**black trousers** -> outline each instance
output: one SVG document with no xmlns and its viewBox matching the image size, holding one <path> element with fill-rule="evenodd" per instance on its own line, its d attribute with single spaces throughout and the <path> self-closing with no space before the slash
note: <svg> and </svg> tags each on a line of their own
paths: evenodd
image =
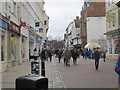
<svg viewBox="0 0 120 90">
<path fill-rule="evenodd" d="M 99 59 L 95 59 L 95 65 L 96 71 L 98 69 L 99 65 Z"/>
</svg>

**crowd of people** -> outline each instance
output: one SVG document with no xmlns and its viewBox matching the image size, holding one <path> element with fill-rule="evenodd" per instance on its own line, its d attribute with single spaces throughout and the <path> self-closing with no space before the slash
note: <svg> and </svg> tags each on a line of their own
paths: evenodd
<svg viewBox="0 0 120 90">
<path fill-rule="evenodd" d="M 68 49 L 69 48 L 54 50 L 44 48 L 41 50 L 36 51 L 38 50 L 35 48 L 33 53 L 34 59 L 34 60 L 38 60 L 36 59 L 41 58 L 41 60 L 48 61 L 49 59 L 51 63 L 52 59 L 52 56 L 56 56 L 54 57 L 58 58 L 58 62 L 60 63 L 62 58 L 64 61 L 64 65 L 69 66 L 70 66 L 71 58 L 72 58 L 74 66 L 75 65 L 77 65 L 77 59 L 80 58 L 81 55 L 85 60 L 90 59 L 95 59 L 95 64 L 96 70 L 98 69 L 99 65 L 99 60 L 102 56 L 104 62 L 105 62 L 105 58 L 106 58 L 105 52 L 99 50 L 101 49 L 97 48 L 94 48 L 93 50 L 85 48 L 85 49 L 74 48 Z"/>
</svg>

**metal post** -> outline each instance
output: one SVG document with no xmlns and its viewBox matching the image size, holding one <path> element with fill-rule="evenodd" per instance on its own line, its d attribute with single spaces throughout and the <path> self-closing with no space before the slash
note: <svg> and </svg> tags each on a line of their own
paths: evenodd
<svg viewBox="0 0 120 90">
<path fill-rule="evenodd" d="M 44 76 L 45 78 L 45 63 L 42 59 L 41 61 L 41 76 Z"/>
<path fill-rule="evenodd" d="M 120 90 L 120 74 L 118 77 L 118 90 Z"/>
</svg>

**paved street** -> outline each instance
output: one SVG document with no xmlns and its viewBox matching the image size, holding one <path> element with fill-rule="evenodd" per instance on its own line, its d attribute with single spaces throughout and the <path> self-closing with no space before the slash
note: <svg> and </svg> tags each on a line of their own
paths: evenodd
<svg viewBox="0 0 120 90">
<path fill-rule="evenodd" d="M 66 66 L 64 65 L 62 59 L 60 64 L 57 58 L 53 57 L 53 61 L 52 62 L 48 61 L 44 62 L 46 63 L 46 76 L 49 80 L 49 88 L 117 88 L 118 86 L 118 76 L 115 72 L 114 74 L 114 68 L 115 64 L 113 63 L 103 62 L 101 59 L 99 70 L 97 71 L 95 70 L 94 65 L 94 60 L 86 60 L 82 59 L 82 58 L 78 60 L 78 65 L 76 66 L 72 64 L 72 58 L 71 61 L 71 66 Z M 21 76 L 25 75 L 30 74 L 31 69 L 31 65 L 29 61 L 28 61 L 26 62 L 25 62 L 21 65 L 16 66 L 12 67 L 5 72 L 2 73 L 2 84 L 3 88 L 15 88 L 15 79 Z"/>
<path fill-rule="evenodd" d="M 67 67 L 62 63 L 64 62 L 60 63 L 57 62 L 61 75 L 64 81 L 67 88 L 117 88 L 118 86 L 118 76 L 114 71 L 115 64 L 106 62 L 102 62 L 104 61 L 100 60 L 100 66 L 98 71 L 95 70 L 94 64 L 94 60 L 85 60 L 83 58 L 79 59 L 78 60 L 78 65 L 76 66 L 72 64 L 72 59 L 71 62 L 71 66 L 67 66 Z"/>
</svg>

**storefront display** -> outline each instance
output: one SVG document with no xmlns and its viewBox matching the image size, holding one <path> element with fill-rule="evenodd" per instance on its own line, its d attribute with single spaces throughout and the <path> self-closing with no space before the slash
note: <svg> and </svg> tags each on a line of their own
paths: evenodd
<svg viewBox="0 0 120 90">
<path fill-rule="evenodd" d="M 18 25 L 11 21 L 9 25 L 8 39 L 8 60 L 10 61 L 7 61 L 13 65 L 15 65 L 15 63 L 19 61 L 20 57 L 20 27 Z"/>
<path fill-rule="evenodd" d="M 18 44 L 19 40 L 18 42 L 18 36 L 14 33 L 9 33 L 8 42 L 9 43 L 8 48 L 8 54 L 9 52 L 8 57 L 9 59 L 7 60 L 14 60 L 18 59 Z"/>
<path fill-rule="evenodd" d="M 5 40 L 6 36 L 5 38 L 5 32 L 1 31 L 0 32 L 0 61 L 5 61 Z"/>
<path fill-rule="evenodd" d="M 5 40 L 6 42 L 6 33 L 8 29 L 8 25 L 7 22 L 3 21 L 5 20 L 0 19 L 0 61 L 5 61 L 5 56 L 6 52 L 5 54 L 6 45 Z"/>
<path fill-rule="evenodd" d="M 115 48 L 114 52 L 116 53 L 114 54 L 120 54 L 120 38 L 116 38 L 114 41 Z"/>
</svg>

